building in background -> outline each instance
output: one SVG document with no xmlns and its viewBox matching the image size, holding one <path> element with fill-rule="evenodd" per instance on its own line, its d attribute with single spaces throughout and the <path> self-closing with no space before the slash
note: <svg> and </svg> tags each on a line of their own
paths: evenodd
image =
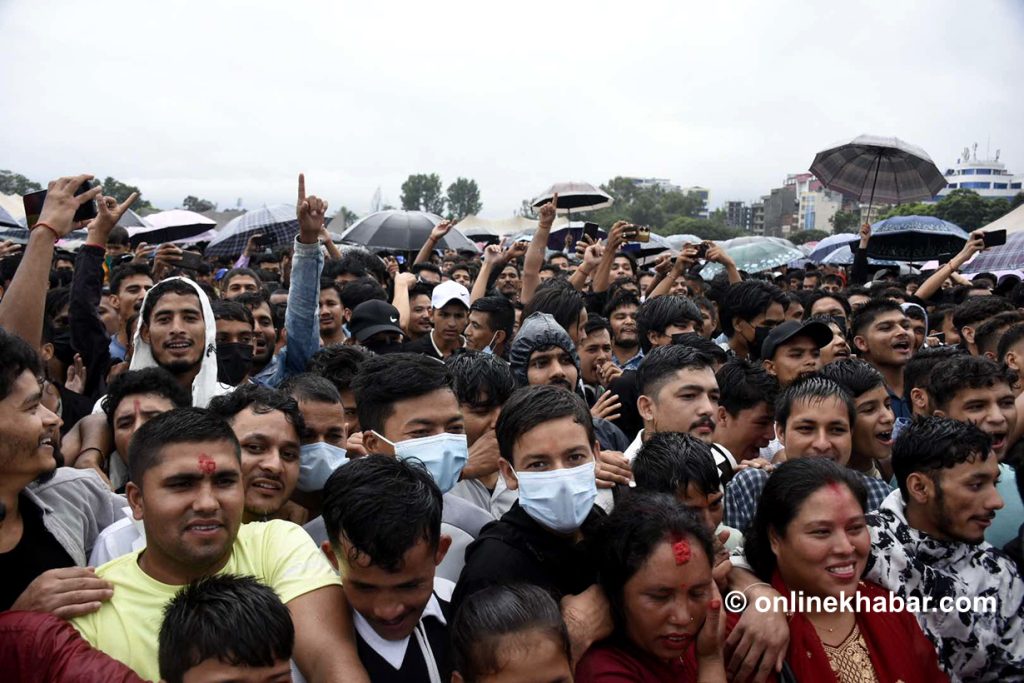
<svg viewBox="0 0 1024 683">
<path fill-rule="evenodd" d="M 702 206 L 697 217 L 707 219 L 709 216 L 709 208 L 710 191 L 706 188 L 699 186 L 682 188 L 682 192 L 685 194 L 696 194 L 702 201 Z"/>
<path fill-rule="evenodd" d="M 1009 200 L 1022 190 L 1024 174 L 1015 175 L 1008 171 L 1005 165 L 999 161 L 1000 153 L 998 149 L 992 159 L 978 159 L 976 142 L 972 148 L 965 147 L 955 166 L 945 171 L 947 186 L 934 198 L 937 202 L 956 189 L 970 189 L 987 199 L 1004 198 Z"/>
<path fill-rule="evenodd" d="M 822 188 L 818 190 L 803 192 L 798 197 L 798 230 L 820 230 L 828 233 L 832 233 L 832 219 L 836 212 L 841 210 L 843 203 L 843 198 L 841 194 Z"/>
<path fill-rule="evenodd" d="M 753 235 L 765 235 L 765 226 L 764 222 L 765 216 L 765 203 L 768 197 L 764 196 L 758 201 L 752 203 L 750 207 L 750 230 Z"/>
<path fill-rule="evenodd" d="M 788 184 L 779 188 L 773 188 L 765 199 L 764 204 L 764 211 L 763 234 L 768 236 L 787 237 L 796 225 L 796 215 L 798 207 L 795 184 Z"/>
<path fill-rule="evenodd" d="M 632 177 L 627 178 L 640 190 L 653 189 L 659 189 L 667 192 L 682 191 L 682 188 L 672 183 L 669 179 L 655 178 L 643 178 Z"/>
<path fill-rule="evenodd" d="M 726 224 L 731 227 L 740 229 L 746 232 L 752 232 L 752 208 L 741 201 L 731 200 L 726 202 L 724 207 Z"/>
</svg>

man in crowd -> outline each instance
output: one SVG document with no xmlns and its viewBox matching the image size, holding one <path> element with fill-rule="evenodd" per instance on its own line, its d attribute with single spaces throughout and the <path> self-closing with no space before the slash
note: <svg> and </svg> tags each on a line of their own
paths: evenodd
<svg viewBox="0 0 1024 683">
<path fill-rule="evenodd" d="M 759 457 L 760 449 L 766 447 L 775 438 L 774 417 L 775 401 L 779 392 L 779 384 L 776 378 L 750 361 L 733 357 L 715 373 L 719 392 L 714 441 L 711 447 L 718 467 L 721 472 L 723 485 L 728 484 L 739 464 Z"/>
<path fill-rule="evenodd" d="M 235 298 L 243 294 L 251 294 L 260 291 L 262 284 L 260 277 L 255 271 L 248 268 L 234 268 L 224 275 L 220 283 L 219 288 L 223 299 L 230 300 Z"/>
<path fill-rule="evenodd" d="M 110 356 L 114 360 L 125 361 L 129 341 L 134 331 L 127 329 L 126 324 L 132 317 L 140 312 L 143 299 L 146 293 L 154 284 L 148 264 L 130 262 L 119 266 L 113 270 L 110 276 L 110 302 L 118 313 L 119 326 L 116 334 L 111 337 L 109 347 Z"/>
<path fill-rule="evenodd" d="M 238 440 L 229 424 L 201 409 L 176 409 L 152 419 L 137 431 L 130 445 L 128 499 L 135 517 L 144 522 L 147 547 L 104 565 L 96 574 L 113 585 L 113 594 L 98 611 L 78 617 L 72 623 L 90 643 L 132 667 L 142 678 L 158 679 L 158 632 L 164 607 L 185 584 L 220 572 L 250 574 L 273 588 L 290 610 L 296 634 L 294 660 L 308 681 L 325 681 L 364 675 L 352 644 L 351 620 L 342 606 L 339 580 L 317 548 L 298 527 L 278 520 L 263 524 L 241 524 L 246 501 Z"/>
<path fill-rule="evenodd" d="M 303 497 L 300 501 L 306 509 L 320 511 L 319 494 L 331 473 L 348 462 L 346 447 L 347 437 L 345 418 L 345 408 L 340 394 L 334 384 L 324 377 L 313 373 L 304 373 L 290 378 L 279 387 L 280 391 L 297 402 L 304 429 L 298 434 L 301 441 L 301 456 L 295 498 Z"/>
<path fill-rule="evenodd" d="M 323 346 L 345 343 L 347 336 L 344 330 L 346 320 L 339 292 L 340 288 L 336 282 L 325 280 L 322 284 L 318 299 L 319 306 L 318 311 L 319 333 Z"/>
<path fill-rule="evenodd" d="M 410 353 L 421 353 L 442 360 L 450 356 L 464 345 L 465 341 L 462 335 L 466 327 L 470 306 L 469 291 L 462 285 L 454 281 L 448 281 L 435 287 L 432 294 L 431 303 L 434 327 L 430 333 L 417 340 L 405 344 L 402 351 Z"/>
<path fill-rule="evenodd" d="M 851 322 L 850 333 L 858 357 L 874 366 L 883 375 L 895 418 L 912 418 L 912 412 L 905 394 L 904 369 L 912 354 L 912 343 L 909 319 L 898 303 L 885 299 L 876 299 L 867 303 L 855 312 Z"/>
<path fill-rule="evenodd" d="M 988 295 L 986 296 L 972 296 L 957 306 L 952 315 L 952 323 L 958 332 L 964 346 L 971 355 L 979 355 L 979 350 L 976 343 L 976 332 L 986 321 L 1000 313 L 1016 310 L 1013 305 L 1002 297 Z"/>
<path fill-rule="evenodd" d="M 605 391 L 609 381 L 621 373 L 611 360 L 612 354 L 611 327 L 607 320 L 600 316 L 594 315 L 589 317 L 584 329 L 584 337 L 578 349 L 579 354 L 584 397 L 592 408 L 596 401 Z"/>
<path fill-rule="evenodd" d="M 419 462 L 371 454 L 337 471 L 328 481 L 324 494 L 324 519 L 328 537 L 321 549 L 344 578 L 343 589 L 354 620 L 359 656 L 372 681 L 383 683 L 449 681 L 453 667 L 447 625 L 454 615 L 449 605 L 455 583 L 434 575 L 451 545 L 451 537 L 441 533 L 442 495 L 432 477 Z"/>
<path fill-rule="evenodd" d="M 231 300 L 212 301 L 211 307 L 216 323 L 216 348 L 218 372 L 217 378 L 220 383 L 233 387 L 247 383 L 252 367 L 253 352 L 255 347 L 254 336 L 254 325 L 252 313 L 246 306 Z"/>
<path fill-rule="evenodd" d="M 930 380 L 932 372 L 937 365 L 955 356 L 967 354 L 964 350 L 956 346 L 939 346 L 935 347 L 923 347 L 909 360 L 904 370 L 904 388 L 912 410 L 913 417 L 932 416 L 935 410 L 934 403 L 930 389 Z M 910 420 L 903 421 L 908 425 Z"/>
<path fill-rule="evenodd" d="M 358 406 L 352 386 L 352 381 L 363 363 L 373 355 L 364 348 L 356 345 L 337 345 L 323 348 L 315 354 L 310 361 L 308 371 L 328 379 L 338 389 L 344 408 L 344 426 L 351 442 L 353 436 L 358 436 L 360 444 L 362 432 L 359 423 Z"/>
<path fill-rule="evenodd" d="M 833 331 L 823 323 L 813 321 L 804 323 L 793 321 L 786 321 L 770 331 L 761 347 L 761 362 L 764 369 L 778 380 L 780 387 L 785 388 L 801 377 L 810 375 L 821 369 L 821 349 L 833 341 Z"/>
<path fill-rule="evenodd" d="M 787 301 L 783 293 L 778 287 L 759 280 L 749 280 L 730 285 L 720 301 L 719 310 L 720 325 L 728 341 L 729 348 L 740 358 L 760 359 L 761 345 L 771 330 L 785 321 L 785 307 Z"/>
<path fill-rule="evenodd" d="M 1018 636 L 1024 629 L 1024 584 L 1011 561 L 985 541 L 986 531 L 1004 502 L 995 487 L 999 474 L 998 460 L 991 448 L 991 438 L 975 426 L 955 419 L 925 418 L 910 425 L 893 445 L 893 467 L 899 488 L 887 497 L 880 509 L 868 517 L 872 551 L 865 576 L 903 598 L 930 599 L 932 608 L 915 611 L 919 624 L 938 651 L 940 665 L 953 680 L 993 681 L 1018 679 L 1024 668 L 1024 641 Z M 940 600 L 976 599 L 971 609 L 943 607 Z M 989 597 L 984 608 L 976 598 Z"/>
<path fill-rule="evenodd" d="M 353 311 L 347 327 L 352 340 L 377 354 L 383 354 L 404 352 L 406 346 L 402 342 L 403 334 L 400 324 L 400 312 L 392 305 L 382 300 L 370 300 L 358 305 Z"/>
<path fill-rule="evenodd" d="M 488 352 L 503 358 L 507 357 L 513 334 L 515 323 L 515 310 L 510 301 L 503 296 L 491 296 L 477 299 L 471 305 L 465 330 L 466 348 L 477 351 Z"/>
<path fill-rule="evenodd" d="M 620 291 L 611 300 L 605 308 L 605 316 L 611 324 L 613 352 L 612 359 L 615 365 L 625 370 L 635 370 L 639 365 L 643 357 L 643 352 L 640 348 L 637 326 L 637 313 L 640 307 L 640 301 L 636 296 L 627 291 Z"/>
</svg>

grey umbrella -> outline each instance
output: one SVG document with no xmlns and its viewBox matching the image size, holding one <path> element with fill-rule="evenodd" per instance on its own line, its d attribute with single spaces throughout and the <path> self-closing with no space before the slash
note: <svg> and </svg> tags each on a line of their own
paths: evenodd
<svg viewBox="0 0 1024 683">
<path fill-rule="evenodd" d="M 614 200 L 610 195 L 588 183 L 582 182 L 564 182 L 554 184 L 538 196 L 532 202 L 532 206 L 537 208 L 551 201 L 554 194 L 558 193 L 558 213 L 566 213 L 594 210 L 611 206 Z"/>
<path fill-rule="evenodd" d="M 883 203 L 903 203 L 930 199 L 946 185 L 946 180 L 934 163 L 923 149 L 894 137 L 861 135 L 849 142 L 835 145 L 817 154 L 809 170 L 828 188 L 857 198 L 862 202 L 867 199 L 870 209 L 876 199 Z"/>
<path fill-rule="evenodd" d="M 369 248 L 409 252 L 416 252 L 423 246 L 433 228 L 442 220 L 440 216 L 431 213 L 420 211 L 388 210 L 376 212 L 359 220 L 344 232 L 341 237 L 344 242 L 363 245 Z M 461 233 L 452 227 L 448 234 L 435 246 L 440 249 L 449 249 L 479 253 L 479 248 Z"/>
</svg>

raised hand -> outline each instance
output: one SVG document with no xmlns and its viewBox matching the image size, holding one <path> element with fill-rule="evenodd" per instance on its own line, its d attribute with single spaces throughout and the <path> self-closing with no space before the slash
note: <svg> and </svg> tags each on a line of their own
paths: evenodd
<svg viewBox="0 0 1024 683">
<path fill-rule="evenodd" d="M 529 242 L 516 242 L 505 252 L 505 257 L 506 261 L 510 261 L 514 259 L 519 258 L 525 255 L 529 246 Z"/>
<path fill-rule="evenodd" d="M 868 243 L 871 236 L 871 227 L 869 222 L 865 221 L 862 225 L 859 231 L 860 243 L 860 247 L 862 248 L 866 247 Z"/>
<path fill-rule="evenodd" d="M 306 244 L 315 244 L 319 242 L 320 234 L 325 226 L 324 220 L 328 205 L 327 201 L 319 198 L 314 195 L 307 196 L 306 194 L 304 174 L 300 173 L 298 177 L 298 194 L 296 208 L 296 212 L 300 227 L 299 242 Z"/>
<path fill-rule="evenodd" d="M 718 263 L 724 266 L 734 263 L 732 258 L 728 254 L 724 248 L 712 242 L 708 242 L 708 248 L 705 257 L 707 261 Z"/>
<path fill-rule="evenodd" d="M 97 186 L 78 196 L 74 194 L 84 182 L 93 178 L 92 174 L 84 174 L 72 177 L 63 177 L 49 183 L 46 197 L 37 224 L 45 224 L 53 231 L 58 238 L 65 237 L 73 228 L 72 222 L 76 211 L 84 204 L 97 198 L 102 191 L 102 187 Z"/>
<path fill-rule="evenodd" d="M 455 224 L 454 221 L 448 220 L 443 220 L 435 226 L 430 232 L 429 239 L 435 244 L 446 236 Z"/>
<path fill-rule="evenodd" d="M 153 279 L 156 281 L 163 279 L 170 271 L 174 267 L 178 266 L 182 258 L 183 250 L 175 245 L 168 243 L 160 245 L 155 253 L 153 265 Z"/>
<path fill-rule="evenodd" d="M 558 194 L 554 193 L 551 201 L 541 206 L 538 212 L 539 218 L 539 229 L 551 229 L 557 212 Z"/>
<path fill-rule="evenodd" d="M 500 245 L 488 245 L 484 250 L 482 259 L 484 263 L 495 264 L 502 260 L 502 250 Z"/>
<path fill-rule="evenodd" d="M 407 289 L 412 288 L 417 283 L 417 277 L 414 273 L 407 272 L 397 273 L 394 277 L 394 283 L 396 290 L 400 287 Z"/>
<path fill-rule="evenodd" d="M 139 196 L 139 192 L 134 192 L 123 202 L 118 204 L 115 198 L 106 196 L 99 196 L 97 200 L 97 216 L 88 225 L 88 241 L 100 244 L 105 244 L 108 236 L 117 223 Z"/>
<path fill-rule="evenodd" d="M 0 259 L 17 254 L 21 251 L 22 245 L 17 244 L 9 240 L 0 241 Z"/>
<path fill-rule="evenodd" d="M 592 417 L 610 420 L 615 420 L 619 418 L 622 404 L 618 396 L 611 392 L 604 392 L 597 400 L 591 410 Z"/>
<path fill-rule="evenodd" d="M 86 382 L 86 370 L 81 355 L 76 353 L 74 357 L 74 361 L 72 365 L 68 366 L 65 384 L 66 389 L 78 394 L 84 394 Z"/>
<path fill-rule="evenodd" d="M 631 231 L 635 231 L 635 227 L 627 221 L 621 220 L 615 223 L 609 232 L 606 242 L 606 247 L 614 251 L 618 251 L 619 247 L 627 241 L 627 236 Z"/>
<path fill-rule="evenodd" d="M 583 253 L 583 265 L 589 272 L 597 268 L 601 261 L 604 253 L 604 246 L 600 244 L 597 243 L 587 246 Z"/>
</svg>

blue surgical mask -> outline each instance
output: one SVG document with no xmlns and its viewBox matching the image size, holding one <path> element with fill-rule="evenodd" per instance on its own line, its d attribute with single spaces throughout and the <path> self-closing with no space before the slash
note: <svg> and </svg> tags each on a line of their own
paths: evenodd
<svg viewBox="0 0 1024 683">
<path fill-rule="evenodd" d="M 398 458 L 403 460 L 412 459 L 419 460 L 432 476 L 442 493 L 447 493 L 455 486 L 468 459 L 468 442 L 465 434 L 443 433 L 428 437 L 409 439 L 395 443 L 388 440 L 376 432 L 372 432 L 384 441 L 392 445 Z"/>
<path fill-rule="evenodd" d="M 305 492 L 313 492 L 322 490 L 327 480 L 336 469 L 348 463 L 347 453 L 345 449 L 323 442 L 318 442 L 309 444 L 301 445 L 300 468 L 297 490 Z"/>
<path fill-rule="evenodd" d="M 494 354 L 493 347 L 494 339 L 496 338 L 497 332 L 495 332 L 487 346 L 482 350 L 482 353 L 490 355 Z"/>
<path fill-rule="evenodd" d="M 518 482 L 519 504 L 530 517 L 543 526 L 559 533 L 567 534 L 578 530 L 592 509 L 597 495 L 595 469 L 595 461 L 577 467 L 540 472 L 515 472 Z"/>
</svg>

